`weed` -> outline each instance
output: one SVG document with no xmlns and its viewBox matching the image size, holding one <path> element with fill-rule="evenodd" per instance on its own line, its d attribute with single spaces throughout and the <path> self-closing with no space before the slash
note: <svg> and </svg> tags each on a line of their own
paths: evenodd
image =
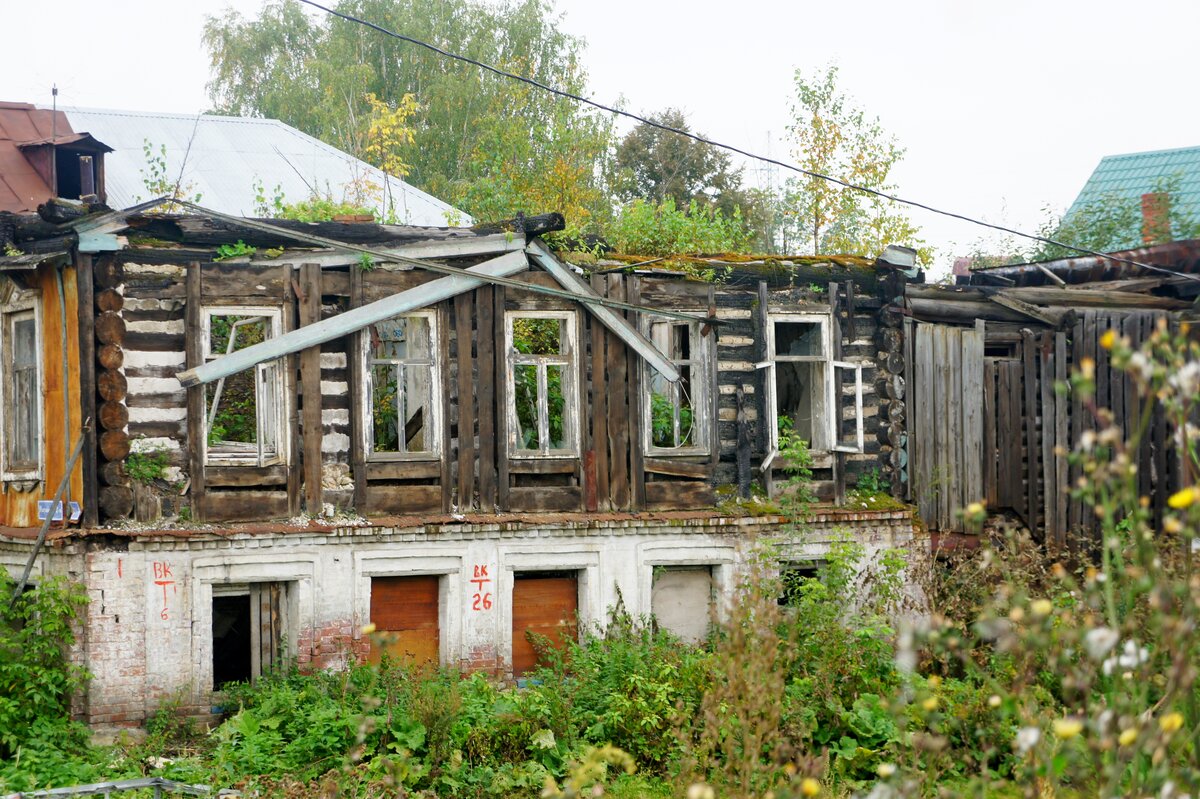
<svg viewBox="0 0 1200 799">
<path fill-rule="evenodd" d="M 217 254 L 214 260 L 219 261 L 227 260 L 244 256 L 252 255 L 257 252 L 257 248 L 247 245 L 243 240 L 239 239 L 235 244 L 222 244 L 217 249 Z"/>
</svg>

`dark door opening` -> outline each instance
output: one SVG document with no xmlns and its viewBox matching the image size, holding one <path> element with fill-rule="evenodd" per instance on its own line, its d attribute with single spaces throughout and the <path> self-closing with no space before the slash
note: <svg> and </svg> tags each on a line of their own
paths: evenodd
<svg viewBox="0 0 1200 799">
<path fill-rule="evenodd" d="M 213 627 L 212 631 L 213 649 L 213 686 L 216 691 L 228 683 L 249 681 L 253 677 L 251 610 L 251 602 L 249 594 L 213 596 Z"/>
<path fill-rule="evenodd" d="M 512 596 L 512 665 L 514 678 L 535 669 L 539 664 L 538 653 L 526 633 L 544 636 L 556 648 L 562 649 L 568 640 L 577 640 L 578 578 L 576 572 L 531 572 L 515 574 Z"/>
</svg>

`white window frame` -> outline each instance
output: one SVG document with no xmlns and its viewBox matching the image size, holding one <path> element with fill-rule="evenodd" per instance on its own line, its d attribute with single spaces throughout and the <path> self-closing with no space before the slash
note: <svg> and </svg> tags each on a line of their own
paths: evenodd
<svg viewBox="0 0 1200 799">
<path fill-rule="evenodd" d="M 506 363 L 505 388 L 506 416 L 508 428 L 508 457 L 516 459 L 559 458 L 579 457 L 580 439 L 578 332 L 578 314 L 574 311 L 529 311 L 518 310 L 505 312 L 505 341 Z M 516 365 L 534 365 L 538 367 L 538 406 L 539 446 L 536 450 L 520 448 L 518 436 L 519 429 L 515 392 L 515 369 Z M 514 345 L 514 323 L 516 319 L 556 319 L 565 321 L 561 355 L 529 355 L 517 352 Z M 554 449 L 549 448 L 548 397 L 546 373 L 548 366 L 562 366 L 564 403 L 563 428 L 565 447 Z M 547 397 L 547 403 L 540 402 L 543 397 Z"/>
<path fill-rule="evenodd" d="M 289 428 L 290 398 L 285 357 L 258 364 L 253 367 L 255 374 L 256 441 L 257 449 L 256 455 L 240 455 L 228 453 L 210 453 L 208 444 L 209 412 L 207 400 L 204 404 L 203 436 L 202 445 L 205 466 L 255 466 L 262 467 L 289 463 L 291 437 Z M 268 323 L 272 339 L 283 335 L 283 320 L 282 309 L 276 306 L 222 306 L 202 307 L 201 344 L 202 358 L 206 362 L 227 354 L 212 351 L 211 320 L 215 316 L 263 317 Z M 264 447 L 264 432 L 268 424 L 274 427 L 274 452 L 268 452 Z M 274 413 L 267 411 L 260 393 L 263 389 L 274 393 Z"/>
<path fill-rule="evenodd" d="M 768 450 L 761 465 L 763 470 L 770 468 L 779 455 L 777 380 L 777 362 L 819 362 L 824 364 L 826 402 L 825 415 L 826 433 L 831 447 L 813 450 L 813 452 L 830 452 L 863 453 L 864 441 L 862 386 L 862 363 L 833 359 L 832 318 L 829 313 L 774 313 L 767 316 L 767 330 L 768 360 L 755 366 L 767 370 L 766 389 L 766 404 L 768 432 Z M 818 324 L 821 330 L 821 354 L 806 356 L 778 355 L 776 348 L 776 327 L 778 323 L 795 323 Z M 836 379 L 839 370 L 852 370 L 854 374 L 855 417 L 857 430 L 855 447 L 841 444 L 842 398 L 835 393 Z"/>
<path fill-rule="evenodd" d="M 673 456 L 706 455 L 711 453 L 711 433 L 713 425 L 713 408 L 712 335 L 702 335 L 702 322 L 691 322 L 680 320 L 650 320 L 643 318 L 641 327 L 643 334 L 653 341 L 653 326 L 661 324 L 687 327 L 692 340 L 691 358 L 682 361 L 668 357 L 673 365 L 687 364 L 692 366 L 692 381 L 693 444 L 679 447 L 667 447 L 657 446 L 653 443 L 652 404 L 652 381 L 655 370 L 642 358 L 642 428 L 645 454 L 653 456 Z M 696 312 L 702 314 L 707 313 L 701 310 Z"/>
<path fill-rule="evenodd" d="M 40 297 L 37 291 L 19 289 L 10 281 L 5 280 L 7 295 L 0 306 L 0 396 L 0 430 L 4 431 L 4 440 L 0 450 L 0 479 L 5 483 L 39 482 L 44 479 L 45 463 L 45 404 L 46 380 L 43 358 L 42 318 Z M 16 469 L 9 462 L 9 445 L 8 426 L 11 422 L 8 411 L 13 405 L 12 365 L 14 361 L 12 350 L 13 324 L 24 318 L 32 318 L 34 322 L 38 401 L 37 406 L 36 467 L 27 469 Z"/>
<path fill-rule="evenodd" d="M 432 310 L 420 310 L 399 314 L 395 318 L 419 318 L 427 320 L 429 328 L 430 348 L 429 365 L 431 369 L 430 408 L 430 419 L 428 425 L 427 450 L 419 452 L 376 452 L 374 448 L 372 403 L 374 394 L 373 378 L 374 374 L 371 341 L 369 328 L 363 330 L 360 336 L 359 354 L 361 370 L 366 382 L 359 411 L 362 422 L 360 426 L 363 451 L 369 461 L 427 461 L 442 459 L 443 425 L 442 365 L 438 359 L 440 336 L 439 314 Z M 426 365 L 418 359 L 406 358 L 402 359 L 377 359 L 382 363 L 407 364 L 411 361 L 416 365 Z"/>
</svg>

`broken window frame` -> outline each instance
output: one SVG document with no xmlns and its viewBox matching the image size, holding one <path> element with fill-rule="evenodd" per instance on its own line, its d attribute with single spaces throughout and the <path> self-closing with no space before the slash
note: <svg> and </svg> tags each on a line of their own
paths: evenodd
<svg viewBox="0 0 1200 799">
<path fill-rule="evenodd" d="M 712 358 L 712 335 L 702 335 L 702 322 L 691 322 L 680 320 L 642 320 L 642 333 L 653 342 L 656 326 L 687 327 L 690 341 L 690 358 L 676 359 L 664 350 L 664 355 L 674 366 L 691 366 L 692 443 L 684 446 L 665 447 L 653 444 L 653 384 L 657 370 L 642 358 L 642 405 L 644 450 L 647 455 L 666 456 L 706 455 L 711 453 L 711 436 L 713 411 L 712 386 L 714 382 Z M 680 384 L 668 382 L 668 389 L 675 411 L 673 422 L 675 440 L 679 438 L 679 404 L 677 400 Z M 705 314 L 705 310 L 698 310 L 698 314 Z"/>
<path fill-rule="evenodd" d="M 206 399 L 204 404 L 203 437 L 202 443 L 205 466 L 252 466 L 263 467 L 289 463 L 289 393 L 287 389 L 287 373 L 285 357 L 254 365 L 256 429 L 255 442 L 257 451 L 252 455 L 219 451 L 214 453 L 208 443 L 210 410 Z M 231 306 L 219 305 L 202 307 L 201 342 L 202 358 L 206 362 L 223 357 L 228 353 L 212 351 L 212 318 L 220 316 L 261 317 L 268 323 L 269 338 L 277 338 L 283 334 L 283 310 L 276 306 Z M 274 446 L 269 450 L 267 446 L 269 441 Z"/>
<path fill-rule="evenodd" d="M 821 363 L 825 397 L 825 436 L 830 446 L 817 448 L 809 441 L 810 451 L 814 453 L 842 452 L 847 453 L 862 453 L 864 449 L 862 382 L 862 364 L 833 358 L 832 317 L 829 313 L 772 313 L 767 316 L 768 323 L 766 332 L 768 359 L 756 366 L 767 371 L 766 388 L 766 405 L 768 433 L 768 449 L 761 466 L 764 471 L 770 468 L 779 455 L 780 446 L 777 371 L 778 363 Z M 817 355 L 782 355 L 777 352 L 776 328 L 780 324 L 818 324 L 821 331 L 821 352 Z M 854 416 L 856 427 L 856 446 L 841 444 L 841 427 L 843 420 L 842 394 L 837 391 L 842 370 L 854 371 Z"/>
<path fill-rule="evenodd" d="M 432 310 L 420 310 L 400 314 L 391 319 L 407 319 L 418 318 L 426 320 L 429 328 L 429 358 L 373 358 L 370 326 L 361 330 L 359 353 L 361 372 L 365 377 L 366 383 L 359 410 L 362 421 L 363 450 L 368 461 L 429 461 L 442 459 L 443 404 L 441 364 L 438 357 L 441 331 L 438 313 Z M 374 418 L 373 409 L 374 387 L 374 371 L 372 367 L 378 364 L 389 364 L 407 368 L 429 368 L 430 389 L 429 394 L 430 419 L 426 426 L 426 449 L 418 452 L 402 452 L 376 451 L 374 445 Z"/>
<path fill-rule="evenodd" d="M 559 458 L 578 458 L 580 449 L 579 406 L 578 314 L 574 311 L 548 311 L 518 310 L 505 313 L 506 388 L 506 416 L 508 427 L 508 457 L 518 459 Z M 516 370 L 517 366 L 535 366 L 537 370 L 538 446 L 535 450 L 519 446 L 519 422 L 516 401 Z M 560 342 L 560 353 L 552 355 L 536 355 L 520 353 L 515 349 L 514 334 L 514 322 L 518 319 L 554 319 L 562 321 L 563 338 Z M 562 367 L 563 414 L 562 419 L 564 447 L 550 448 L 549 397 L 547 367 Z"/>
<path fill-rule="evenodd" d="M 45 411 L 44 407 L 45 377 L 42 361 L 42 321 L 39 297 L 35 291 L 19 290 L 10 282 L 8 287 L 11 293 L 0 308 L 0 372 L 3 400 L 0 409 L 0 427 L 4 432 L 3 446 L 0 446 L 0 479 L 6 483 L 12 482 L 41 481 L 44 477 L 44 439 Z M 13 427 L 18 421 L 14 408 L 24 406 L 16 399 L 17 379 L 14 348 L 17 322 L 33 321 L 34 336 L 33 347 L 34 362 L 31 366 L 34 373 L 35 399 L 31 421 L 34 425 L 32 437 L 33 455 L 32 459 L 15 462 L 11 448 L 18 439 Z"/>
</svg>

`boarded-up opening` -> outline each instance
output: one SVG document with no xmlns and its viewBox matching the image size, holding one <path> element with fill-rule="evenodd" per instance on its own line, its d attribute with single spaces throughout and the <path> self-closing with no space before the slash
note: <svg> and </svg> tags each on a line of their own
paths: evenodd
<svg viewBox="0 0 1200 799">
<path fill-rule="evenodd" d="M 578 580 L 576 572 L 532 572 L 515 574 L 512 597 L 512 665 L 514 678 L 531 671 L 539 664 L 537 653 L 527 633 L 543 636 L 560 650 L 567 641 L 577 639 Z"/>
<path fill-rule="evenodd" d="M 213 586 L 212 610 L 213 688 L 217 691 L 227 684 L 252 680 L 285 658 L 285 632 L 287 628 L 287 583 L 268 582 L 250 584 Z"/>
<path fill-rule="evenodd" d="M 713 588 L 712 569 L 707 566 L 691 566 L 687 567 L 655 567 L 652 588 L 652 612 L 658 629 L 668 631 L 688 643 L 697 643 L 707 638 L 713 617 Z"/>
<path fill-rule="evenodd" d="M 370 621 L 376 625 L 377 632 L 384 634 L 382 644 L 372 644 L 370 659 L 376 663 L 384 652 L 409 665 L 435 664 L 439 663 L 439 577 L 435 575 L 374 577 L 371 581 Z"/>
</svg>

